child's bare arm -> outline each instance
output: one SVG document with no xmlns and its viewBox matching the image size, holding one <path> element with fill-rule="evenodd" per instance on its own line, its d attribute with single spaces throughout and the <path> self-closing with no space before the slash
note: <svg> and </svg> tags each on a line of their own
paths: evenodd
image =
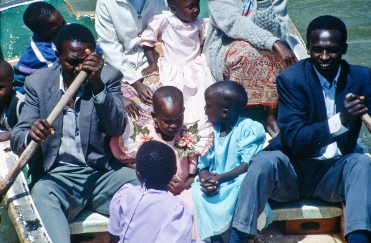
<svg viewBox="0 0 371 243">
<path fill-rule="evenodd" d="M 143 69 L 142 71 L 142 75 L 146 76 L 156 71 L 158 72 L 158 67 L 156 61 L 155 52 L 154 47 L 144 46 L 143 45 L 144 52 L 147 58 L 148 63 L 149 65 L 148 67 Z"/>
<path fill-rule="evenodd" d="M 215 176 L 215 180 L 217 180 L 219 184 L 230 181 L 234 179 L 240 175 L 246 172 L 248 168 L 248 164 L 246 163 L 241 163 L 240 165 L 228 172 L 221 174 Z"/>
</svg>

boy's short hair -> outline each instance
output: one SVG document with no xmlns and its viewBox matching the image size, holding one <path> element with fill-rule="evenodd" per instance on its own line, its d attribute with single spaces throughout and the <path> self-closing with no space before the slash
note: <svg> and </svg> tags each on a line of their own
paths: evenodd
<svg viewBox="0 0 371 243">
<path fill-rule="evenodd" d="M 7 61 L 3 60 L 0 59 L 0 80 L 1 82 L 5 81 L 9 82 L 13 82 L 14 74 L 13 68 Z"/>
<path fill-rule="evenodd" d="M 246 105 L 248 101 L 248 97 L 244 88 L 241 84 L 235 81 L 220 81 L 213 84 L 206 89 L 205 94 L 207 93 L 211 98 L 212 96 L 213 101 L 218 107 L 222 108 L 226 108 L 232 111 L 240 112 Z"/>
<path fill-rule="evenodd" d="M 310 22 L 308 26 L 306 36 L 308 46 L 310 43 L 310 38 L 312 31 L 317 30 L 338 30 L 341 34 L 343 43 L 344 45 L 347 41 L 347 29 L 345 23 L 339 18 L 329 15 L 323 15 L 325 16 L 320 16 L 314 19 Z"/>
<path fill-rule="evenodd" d="M 152 188 L 159 188 L 169 184 L 172 178 L 175 174 L 177 170 L 176 161 L 176 157 L 175 153 L 173 149 L 167 145 L 161 142 L 152 140 L 154 141 L 146 141 L 139 149 L 136 156 L 136 169 L 140 174 L 143 178 L 145 184 Z"/>
<path fill-rule="evenodd" d="M 79 24 L 74 23 L 76 24 L 71 24 L 63 26 L 60 30 L 56 38 L 55 43 L 56 48 L 59 55 L 62 54 L 63 50 L 63 44 L 65 41 L 74 42 L 78 42 L 85 43 L 92 46 L 94 49 L 90 51 L 94 52 L 95 50 L 96 44 L 95 39 L 92 33 L 86 26 Z"/>
<path fill-rule="evenodd" d="M 159 101 L 162 100 L 162 101 L 174 103 L 181 102 L 182 106 L 184 106 L 183 103 L 184 102 L 183 97 L 183 93 L 177 88 L 173 86 L 163 86 L 159 88 L 154 92 L 152 100 L 153 100 L 153 106 L 154 112 L 157 112 L 157 110 L 159 107 Z"/>
<path fill-rule="evenodd" d="M 45 24 L 46 21 L 53 15 L 54 11 L 57 11 L 55 7 L 48 3 L 44 2 L 36 2 L 30 4 L 25 11 L 23 15 L 23 20 L 25 24 L 32 32 L 36 33 L 40 33 L 43 31 Z"/>
</svg>

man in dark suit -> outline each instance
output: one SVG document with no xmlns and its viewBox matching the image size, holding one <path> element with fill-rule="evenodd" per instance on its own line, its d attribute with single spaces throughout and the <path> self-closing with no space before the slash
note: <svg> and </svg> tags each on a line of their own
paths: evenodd
<svg viewBox="0 0 371 243">
<path fill-rule="evenodd" d="M 283 202 L 296 200 L 302 197 L 311 198 L 317 198 L 331 202 L 346 202 L 345 223 L 345 232 L 348 242 L 369 242 L 371 227 L 371 194 L 367 193 L 371 187 L 371 158 L 364 154 L 354 153 L 362 121 L 361 117 L 371 109 L 371 70 L 365 67 L 350 65 L 340 58 L 347 52 L 347 32 L 345 24 L 338 18 L 331 16 L 322 16 L 313 20 L 309 25 L 307 31 L 307 45 L 310 58 L 303 60 L 292 66 L 286 68 L 277 78 L 277 87 L 279 95 L 279 103 L 278 124 L 281 130 L 280 135 L 271 140 L 270 144 L 266 150 L 271 150 L 261 152 L 252 159 L 246 176 L 241 186 L 237 205 L 232 227 L 231 242 L 243 242 L 257 234 L 257 218 L 263 210 L 268 199 Z"/>
<path fill-rule="evenodd" d="M 32 140 L 41 144 L 30 162 L 30 171 L 33 182 L 31 193 L 44 225 L 53 242 L 70 242 L 68 223 L 86 206 L 105 214 L 109 213 L 109 203 L 114 193 L 125 183 L 138 184 L 134 170 L 120 166 L 119 162 L 113 157 L 109 145 L 110 137 L 119 135 L 124 131 L 126 116 L 120 90 L 120 82 L 123 76 L 120 72 L 104 64 L 102 57 L 95 52 L 95 40 L 90 30 L 84 26 L 76 24 L 72 24 L 63 27 L 60 31 L 55 42 L 57 50 L 56 54 L 59 65 L 46 69 L 27 77 L 25 84 L 26 92 L 25 106 L 17 124 L 13 130 L 11 141 L 13 151 L 18 154 L 22 153 L 28 143 Z M 45 120 L 62 96 L 81 70 L 88 72 L 88 78 L 57 119 L 53 127 Z"/>
</svg>

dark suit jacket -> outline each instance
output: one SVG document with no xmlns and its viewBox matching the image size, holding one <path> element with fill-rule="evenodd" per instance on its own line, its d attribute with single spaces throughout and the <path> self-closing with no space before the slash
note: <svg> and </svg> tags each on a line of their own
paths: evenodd
<svg viewBox="0 0 371 243">
<path fill-rule="evenodd" d="M 101 74 L 101 78 L 105 84 L 107 89 L 107 94 L 103 104 L 95 104 L 93 101 L 91 85 L 87 82 L 84 89 L 84 93 L 81 99 L 79 124 L 81 140 L 83 151 L 87 164 L 93 166 L 104 169 L 111 169 L 111 162 L 115 161 L 109 146 L 110 137 L 119 135 L 124 131 L 125 125 L 125 117 L 124 106 L 121 95 L 120 86 L 120 82 L 122 78 L 122 73 L 108 66 L 104 66 Z M 59 83 L 61 70 L 61 66 L 57 65 L 48 69 L 42 70 L 28 77 L 25 82 L 26 94 L 25 103 L 17 125 L 12 130 L 11 144 L 13 151 L 17 154 L 21 154 L 25 148 L 24 143 L 25 137 L 34 121 L 38 119 L 46 119 L 61 98 L 62 94 L 59 88 Z M 55 161 L 61 142 L 63 116 L 61 113 L 54 124 L 55 131 L 55 135 L 49 136 L 47 140 L 43 142 L 34 156 L 30 165 L 30 172 L 38 174 L 49 170 Z"/>
<path fill-rule="evenodd" d="M 270 149 L 279 149 L 288 155 L 293 158 L 310 158 L 315 154 L 323 147 L 337 141 L 339 148 L 343 155 L 349 154 L 354 151 L 362 122 L 360 118 L 350 126 L 349 131 L 339 136 L 335 137 L 330 134 L 329 129 L 324 98 L 321 85 L 310 59 L 305 59 L 292 66 L 285 68 L 277 78 L 277 87 L 279 96 L 278 115 L 278 124 L 282 132 L 270 144 Z M 341 72 L 337 83 L 336 98 L 336 113 L 340 112 L 343 107 L 343 103 L 347 94 L 352 93 L 365 96 L 365 103 L 371 113 L 371 69 L 361 66 L 349 65 L 344 59 L 341 63 Z"/>
</svg>

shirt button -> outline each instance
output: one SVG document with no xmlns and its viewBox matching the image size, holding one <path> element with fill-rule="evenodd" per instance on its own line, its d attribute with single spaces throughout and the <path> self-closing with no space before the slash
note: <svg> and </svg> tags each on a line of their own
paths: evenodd
<svg viewBox="0 0 371 243">
<path fill-rule="evenodd" d="M 135 48 L 134 47 L 134 51 L 137 51 L 139 49 Z"/>
<path fill-rule="evenodd" d="M 138 37 L 141 37 L 141 33 L 140 34 L 139 32 Z"/>
<path fill-rule="evenodd" d="M 136 65 L 135 64 L 131 65 L 134 67 L 132 68 L 136 68 Z"/>
<path fill-rule="evenodd" d="M 142 19 L 142 16 L 140 15 L 139 14 L 138 19 Z"/>
</svg>

